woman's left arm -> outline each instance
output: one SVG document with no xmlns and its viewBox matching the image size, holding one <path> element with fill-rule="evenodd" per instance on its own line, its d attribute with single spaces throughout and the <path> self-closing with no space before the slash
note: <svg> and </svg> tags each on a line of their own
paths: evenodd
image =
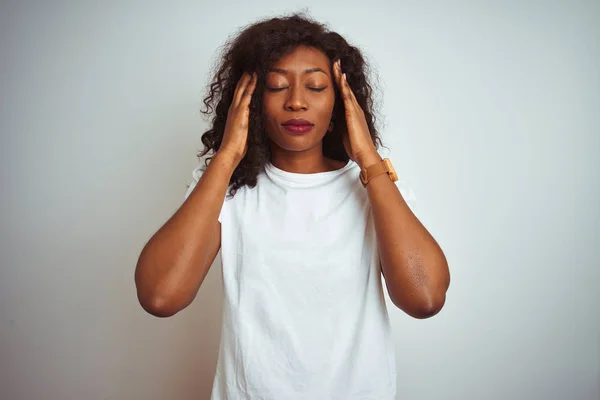
<svg viewBox="0 0 600 400">
<path fill-rule="evenodd" d="M 396 306 L 415 318 L 427 318 L 439 313 L 445 302 L 446 292 L 449 286 L 450 276 L 446 258 L 439 245 L 408 207 L 397 187 L 387 174 L 381 174 L 371 179 L 367 185 L 367 189 L 373 215 L 382 269 L 390 298 Z M 340 60 L 334 63 L 334 78 L 339 88 L 344 105 L 347 130 L 344 135 L 344 146 L 349 156 L 362 168 L 367 167 L 381 161 L 371 137 L 365 115 L 356 98 L 341 69 Z"/>
<path fill-rule="evenodd" d="M 390 298 L 396 306 L 415 318 L 428 318 L 438 313 L 444 305 L 446 293 L 449 286 L 450 278 L 446 257 L 437 242 L 412 212 L 403 198 L 396 184 L 389 178 L 388 174 L 382 174 L 370 179 L 366 188 L 371 205 L 382 269 Z M 380 155 L 375 152 L 363 156 L 356 161 L 362 169 L 381 161 Z"/>
</svg>

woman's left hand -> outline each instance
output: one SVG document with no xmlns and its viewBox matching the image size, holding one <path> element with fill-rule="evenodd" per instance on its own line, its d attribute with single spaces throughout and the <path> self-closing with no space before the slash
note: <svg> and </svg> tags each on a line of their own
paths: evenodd
<svg viewBox="0 0 600 400">
<path fill-rule="evenodd" d="M 343 141 L 345 149 L 349 157 L 356 162 L 362 169 L 370 165 L 378 162 L 382 159 L 377 152 L 369 131 L 364 112 L 360 106 L 351 88 L 346 79 L 346 75 L 341 72 L 341 64 L 339 58 L 333 65 L 334 78 L 340 91 L 344 106 L 347 131 L 342 133 Z"/>
</svg>

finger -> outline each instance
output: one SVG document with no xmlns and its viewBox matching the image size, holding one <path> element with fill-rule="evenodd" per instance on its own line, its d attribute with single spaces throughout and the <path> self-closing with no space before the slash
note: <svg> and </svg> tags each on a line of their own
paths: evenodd
<svg viewBox="0 0 600 400">
<path fill-rule="evenodd" d="M 341 72 L 340 61 L 338 58 L 334 64 L 333 70 L 334 74 L 334 79 L 339 89 L 342 90 L 341 83 Z"/>
<path fill-rule="evenodd" d="M 240 102 L 240 105 L 246 107 L 249 105 L 252 99 L 252 96 L 254 92 L 257 85 L 258 78 L 256 73 L 253 73 L 251 78 L 244 92 L 243 93 L 242 98 Z"/>
<path fill-rule="evenodd" d="M 342 73 L 341 66 L 341 61 L 339 58 L 334 64 L 334 73 L 338 82 L 338 85 L 345 95 L 349 97 L 351 101 L 358 105 L 358 103 L 354 94 L 351 87 L 347 81 L 347 77 L 345 73 Z"/>
<path fill-rule="evenodd" d="M 341 69 L 340 61 L 337 60 L 335 69 L 336 79 L 337 83 L 343 100 L 346 105 L 352 100 L 349 85 L 346 84 L 344 77 L 345 74 L 342 74 Z"/>
<path fill-rule="evenodd" d="M 235 93 L 234 94 L 233 104 L 237 107 L 240 103 L 243 97 L 245 91 L 251 79 L 251 75 L 247 72 L 244 72 L 242 76 L 238 82 Z"/>
<path fill-rule="evenodd" d="M 346 89 L 346 93 L 347 92 L 349 96 L 351 101 L 356 105 L 358 105 L 358 101 L 357 101 L 355 96 L 347 80 L 347 77 L 345 73 L 343 75 L 343 85 Z"/>
<path fill-rule="evenodd" d="M 244 72 L 242 76 L 239 80 L 237 84 L 233 99 L 232 104 L 237 107 L 240 103 L 243 94 L 250 79 L 250 75 L 246 72 Z"/>
</svg>

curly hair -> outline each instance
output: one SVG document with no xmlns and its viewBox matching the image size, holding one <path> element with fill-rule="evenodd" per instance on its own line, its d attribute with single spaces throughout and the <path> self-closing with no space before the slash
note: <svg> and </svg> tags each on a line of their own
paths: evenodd
<svg viewBox="0 0 600 400">
<path fill-rule="evenodd" d="M 205 148 L 196 155 L 200 158 L 211 152 L 212 156 L 206 158 L 205 167 L 221 146 L 227 119 L 228 110 L 233 98 L 237 83 L 244 72 L 256 72 L 258 76 L 257 86 L 250 104 L 250 113 L 248 128 L 248 148 L 246 154 L 234 171 L 229 183 L 229 196 L 233 197 L 238 189 L 246 185 L 253 188 L 256 184 L 258 175 L 271 158 L 269 140 L 264 128 L 264 120 L 262 104 L 265 81 L 268 70 L 282 57 L 292 52 L 299 46 L 309 46 L 323 51 L 332 62 L 341 59 L 341 64 L 356 98 L 364 113 L 373 142 L 377 149 L 382 143 L 375 126 L 376 118 L 374 112 L 373 87 L 368 78 L 369 69 L 364 57 L 359 49 L 349 44 L 340 34 L 328 30 L 326 26 L 313 20 L 302 13 L 296 13 L 286 16 L 262 20 L 246 27 L 236 36 L 227 40 L 213 69 L 214 74 L 203 102 L 206 108 L 200 112 L 208 116 L 214 112 L 210 129 L 203 133 L 201 140 Z M 334 129 L 323 138 L 323 153 L 326 157 L 340 161 L 348 161 L 349 157 L 343 145 L 342 134 L 346 129 L 344 106 L 339 90 L 336 85 L 333 115 Z"/>
</svg>

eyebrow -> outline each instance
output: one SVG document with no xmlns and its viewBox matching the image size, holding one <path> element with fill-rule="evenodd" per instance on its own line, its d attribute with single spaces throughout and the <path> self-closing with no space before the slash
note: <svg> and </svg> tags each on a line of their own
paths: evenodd
<svg viewBox="0 0 600 400">
<path fill-rule="evenodd" d="M 302 74 L 306 74 L 316 72 L 321 72 L 327 74 L 324 70 L 318 67 L 314 67 L 314 68 L 305 69 Z M 287 74 L 288 71 L 284 69 L 278 68 L 272 68 L 267 72 L 274 72 L 278 73 Z"/>
</svg>

